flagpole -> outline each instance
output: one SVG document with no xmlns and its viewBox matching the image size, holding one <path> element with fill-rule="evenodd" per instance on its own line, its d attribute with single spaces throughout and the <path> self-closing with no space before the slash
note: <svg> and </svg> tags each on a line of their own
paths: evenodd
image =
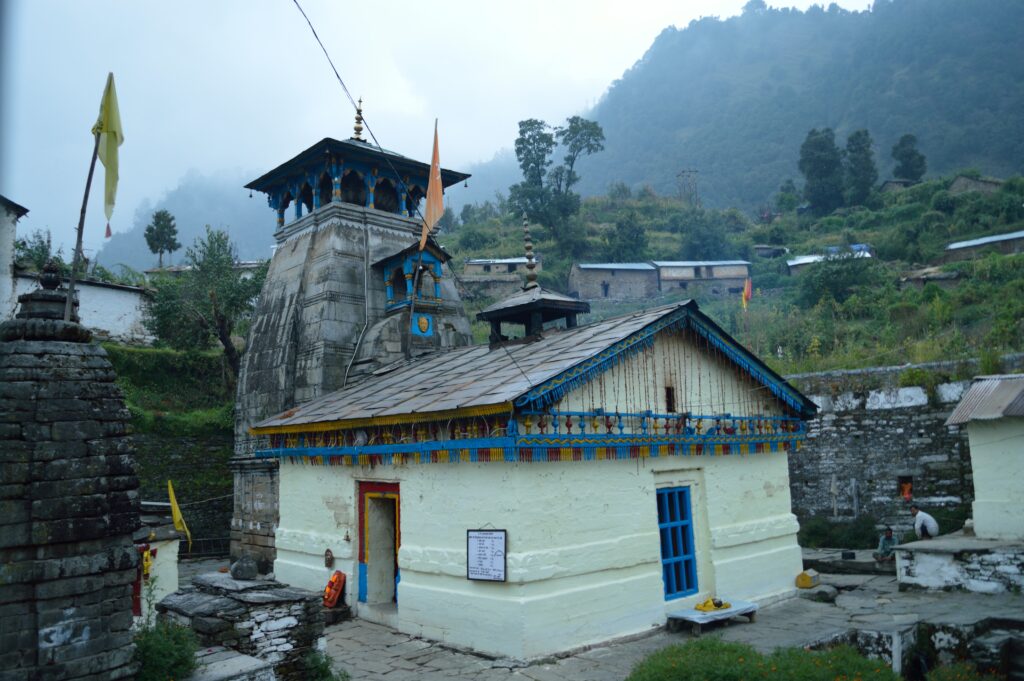
<svg viewBox="0 0 1024 681">
<path fill-rule="evenodd" d="M 82 244 L 87 205 L 97 159 L 100 140 L 100 132 L 94 134 L 95 140 L 84 193 L 77 233 L 76 243 L 71 272 L 69 279 L 68 291 L 64 315 L 64 322 L 71 322 L 71 317 L 75 287 L 76 273 L 82 258 Z"/>
</svg>

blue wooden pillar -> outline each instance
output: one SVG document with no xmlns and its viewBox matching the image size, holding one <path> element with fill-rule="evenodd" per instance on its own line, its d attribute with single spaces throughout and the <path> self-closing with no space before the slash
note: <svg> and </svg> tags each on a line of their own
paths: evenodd
<svg viewBox="0 0 1024 681">
<path fill-rule="evenodd" d="M 391 305 L 390 304 L 394 302 L 394 295 L 393 284 L 389 275 L 390 273 L 387 268 L 385 268 L 384 277 L 384 281 L 386 289 L 387 304 Z"/>
<path fill-rule="evenodd" d="M 320 208 L 319 175 L 312 171 L 307 177 L 307 181 L 309 182 L 312 189 L 313 205 L 313 210 Z"/>
<path fill-rule="evenodd" d="M 407 257 L 403 264 L 403 270 L 406 282 L 406 287 L 407 297 L 411 300 L 414 294 L 413 283 L 413 268 L 414 266 L 411 258 Z"/>
<path fill-rule="evenodd" d="M 302 212 L 301 189 L 302 183 L 299 182 L 294 185 L 292 190 L 294 206 L 294 218 L 297 220 L 302 217 Z"/>
<path fill-rule="evenodd" d="M 344 169 L 344 162 L 334 159 L 331 166 L 332 186 L 332 202 L 341 202 L 341 181 Z"/>
<path fill-rule="evenodd" d="M 375 186 L 378 178 L 377 175 L 377 169 L 373 168 L 370 173 L 365 176 L 364 180 L 366 188 L 366 200 L 365 207 L 370 208 L 374 208 L 374 196 Z"/>
<path fill-rule="evenodd" d="M 407 189 L 408 175 L 398 181 L 396 189 L 398 193 L 399 203 L 398 211 L 399 215 L 407 214 Z"/>
<path fill-rule="evenodd" d="M 434 289 L 434 298 L 440 299 L 441 295 L 440 284 L 442 274 L 441 267 L 442 267 L 441 263 L 434 263 L 433 269 Z"/>
</svg>

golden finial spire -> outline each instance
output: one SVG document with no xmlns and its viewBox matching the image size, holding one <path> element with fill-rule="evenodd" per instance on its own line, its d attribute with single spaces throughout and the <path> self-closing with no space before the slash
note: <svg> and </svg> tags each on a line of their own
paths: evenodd
<svg viewBox="0 0 1024 681">
<path fill-rule="evenodd" d="M 535 271 L 536 264 L 534 259 L 533 246 L 529 228 L 529 222 L 524 214 L 523 220 L 523 224 L 525 247 L 525 251 L 527 262 L 526 267 L 527 269 L 526 282 L 523 289 L 526 290 L 537 287 L 537 275 Z"/>
<path fill-rule="evenodd" d="M 361 97 L 358 101 L 355 119 L 354 132 L 353 139 L 362 141 L 363 122 L 362 111 L 362 100 Z"/>
</svg>

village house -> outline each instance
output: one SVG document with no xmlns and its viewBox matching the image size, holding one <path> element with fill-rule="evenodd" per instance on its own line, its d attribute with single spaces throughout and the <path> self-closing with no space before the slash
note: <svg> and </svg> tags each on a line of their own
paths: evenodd
<svg viewBox="0 0 1024 681">
<path fill-rule="evenodd" d="M 1002 254 L 1011 255 L 1024 252 L 1024 231 L 1012 232 L 951 243 L 945 247 L 945 262 L 951 262 L 979 257 L 990 251 L 995 251 Z"/>
<path fill-rule="evenodd" d="M 845 249 L 837 247 L 829 247 L 824 254 L 799 255 L 786 260 L 788 274 L 794 276 L 799 274 L 814 264 L 828 260 L 848 257 L 857 258 L 873 258 L 873 250 L 868 244 L 854 244 Z"/>
<path fill-rule="evenodd" d="M 479 314 L 492 325 L 491 344 L 447 349 L 386 366 L 341 389 L 254 424 L 255 458 L 279 462 L 280 504 L 274 572 L 278 579 L 304 588 L 321 589 L 335 568 L 349 576 L 345 597 L 360 616 L 411 634 L 525 660 L 663 626 L 669 613 L 712 596 L 768 602 L 790 596 L 802 564 L 790 502 L 787 457 L 798 447 L 816 407 L 688 301 L 578 327 L 576 317 L 588 304 L 540 288 L 531 273 L 525 291 Z"/>
<path fill-rule="evenodd" d="M 659 290 L 666 291 L 677 289 L 687 289 L 692 285 L 707 282 L 714 282 L 717 286 L 713 293 L 741 293 L 745 281 L 749 276 L 750 262 L 741 260 L 732 260 L 728 261 L 653 261 L 653 265 L 658 269 Z"/>
<path fill-rule="evenodd" d="M 969 192 L 977 192 L 986 194 L 990 194 L 999 190 L 1005 182 L 1001 179 L 988 177 L 972 177 L 964 175 L 957 175 L 950 185 L 948 191 L 950 195 L 957 195 Z"/>
<path fill-rule="evenodd" d="M 523 286 L 527 260 L 524 256 L 509 258 L 491 258 L 469 259 L 464 263 L 460 282 L 467 293 L 475 297 L 495 298 L 511 295 Z M 538 272 L 542 269 L 540 257 L 534 263 Z"/>
<path fill-rule="evenodd" d="M 721 295 L 740 292 L 749 273 L 750 262 L 738 260 L 717 261 L 654 261 L 639 263 L 582 263 L 572 265 L 569 276 L 569 290 L 571 295 L 586 300 L 612 299 L 617 300 L 643 300 L 662 292 L 686 290 L 692 293 L 711 295 Z"/>
</svg>

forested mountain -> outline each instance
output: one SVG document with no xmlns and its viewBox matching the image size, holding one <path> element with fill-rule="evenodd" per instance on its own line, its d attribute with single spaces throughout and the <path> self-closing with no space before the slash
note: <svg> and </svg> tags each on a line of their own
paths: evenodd
<svg viewBox="0 0 1024 681">
<path fill-rule="evenodd" d="M 882 180 L 891 176 L 891 148 L 904 133 L 915 134 L 928 161 L 928 176 L 945 175 L 959 168 L 974 167 L 986 174 L 1006 177 L 1024 170 L 1024 41 L 1024 2 L 1017 0 L 878 0 L 870 12 L 848 12 L 834 5 L 806 10 L 770 9 L 753 0 L 741 16 L 724 20 L 704 18 L 682 29 L 666 28 L 640 60 L 610 87 L 600 103 L 584 116 L 597 120 L 606 134 L 605 151 L 580 161 L 581 193 L 602 194 L 617 180 L 636 188 L 648 183 L 662 195 L 677 192 L 677 173 L 685 168 L 699 171 L 697 188 L 706 206 L 752 209 L 767 202 L 785 178 L 799 179 L 797 159 L 801 141 L 811 128 L 833 128 L 840 143 L 854 130 L 867 128 L 874 139 Z M 475 187 L 481 200 L 506 187 L 485 188 L 479 180 Z"/>
<path fill-rule="evenodd" d="M 177 186 L 155 202 L 144 201 L 136 210 L 131 230 L 113 235 L 98 252 L 97 261 L 109 270 L 123 264 L 139 271 L 157 266 L 158 256 L 150 251 L 143 232 L 157 210 L 167 210 L 175 219 L 178 240 L 183 247 L 169 256 L 165 255 L 165 264 L 177 264 L 184 256 L 185 248 L 191 246 L 196 238 L 204 235 L 204 227 L 208 225 L 228 232 L 237 248 L 239 258 L 243 260 L 267 259 L 271 257 L 275 217 L 262 194 L 253 195 L 251 199 L 243 186 L 255 173 L 226 173 L 207 175 L 192 171 L 182 178 Z"/>
</svg>

